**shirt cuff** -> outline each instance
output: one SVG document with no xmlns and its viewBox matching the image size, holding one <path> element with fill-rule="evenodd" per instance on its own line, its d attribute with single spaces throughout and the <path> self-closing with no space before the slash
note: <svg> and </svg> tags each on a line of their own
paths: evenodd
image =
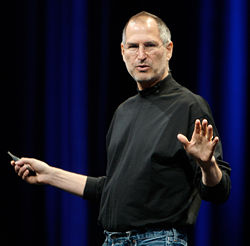
<svg viewBox="0 0 250 246">
<path fill-rule="evenodd" d="M 92 177 L 88 176 L 87 179 L 83 195 L 83 199 L 90 200 L 96 200 L 100 199 L 102 191 L 103 186 L 106 178 L 105 176 L 101 177 Z"/>
<path fill-rule="evenodd" d="M 231 186 L 230 187 L 230 183 L 228 180 L 229 177 L 228 176 L 226 173 L 222 172 L 222 177 L 219 183 L 213 187 L 207 186 L 201 181 L 201 190 L 202 198 L 205 200 L 210 201 L 216 203 L 221 203 L 226 201 L 229 195 Z"/>
</svg>

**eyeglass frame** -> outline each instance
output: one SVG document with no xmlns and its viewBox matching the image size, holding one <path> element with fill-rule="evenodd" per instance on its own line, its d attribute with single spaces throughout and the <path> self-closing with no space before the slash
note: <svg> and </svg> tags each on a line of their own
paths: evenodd
<svg viewBox="0 0 250 246">
<path fill-rule="evenodd" d="M 143 45 L 143 49 L 144 53 L 146 53 L 148 55 L 153 54 L 153 53 L 164 45 L 168 45 L 172 42 L 171 41 L 165 42 L 167 43 L 162 43 L 161 45 L 157 45 L 155 41 L 147 41 L 142 44 Z M 131 43 L 127 44 L 127 42 L 124 46 L 124 50 L 126 50 L 132 54 L 130 55 L 138 55 L 139 50 L 140 46 L 140 44 L 136 43 Z M 137 45 L 137 47 L 125 47 L 128 45 L 134 46 Z M 152 48 L 152 50 L 147 50 L 147 48 Z M 156 45 L 154 46 L 145 46 L 147 45 Z M 131 49 L 135 49 L 136 50 L 131 50 Z"/>
</svg>

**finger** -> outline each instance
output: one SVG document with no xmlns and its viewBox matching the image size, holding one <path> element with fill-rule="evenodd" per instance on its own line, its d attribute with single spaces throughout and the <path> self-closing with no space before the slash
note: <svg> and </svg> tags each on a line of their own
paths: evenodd
<svg viewBox="0 0 250 246">
<path fill-rule="evenodd" d="M 219 138 L 216 136 L 212 142 L 211 146 L 211 150 L 213 154 L 215 149 L 215 148 L 218 142 L 219 142 Z"/>
<path fill-rule="evenodd" d="M 21 166 L 18 172 L 18 176 L 22 177 L 24 173 L 27 169 L 27 165 L 23 165 L 22 168 Z"/>
<path fill-rule="evenodd" d="M 14 163 L 18 165 L 23 165 L 28 163 L 28 164 L 32 163 L 32 159 L 30 158 L 22 158 L 24 157 L 21 158 L 17 161 Z"/>
<path fill-rule="evenodd" d="M 14 167 L 15 172 L 18 173 L 21 167 L 22 166 L 16 165 Z"/>
<path fill-rule="evenodd" d="M 207 130 L 207 137 L 208 141 L 211 141 L 213 137 L 213 129 L 212 125 L 208 125 Z"/>
<path fill-rule="evenodd" d="M 23 181 L 24 180 L 29 176 L 29 169 L 26 169 L 23 174 L 22 177 Z"/>
<path fill-rule="evenodd" d="M 32 172 L 34 169 L 33 165 L 34 163 L 34 159 L 30 158 L 26 158 L 22 157 L 22 158 L 14 163 L 17 165 L 21 165 L 19 166 L 28 165 L 28 168 L 29 166 Z"/>
<path fill-rule="evenodd" d="M 194 133 L 199 134 L 200 134 L 201 128 L 200 120 L 198 119 L 196 119 L 195 124 L 195 126 Z"/>
<path fill-rule="evenodd" d="M 212 150 L 214 150 L 216 146 L 219 141 L 219 137 L 217 135 L 212 142 Z"/>
<path fill-rule="evenodd" d="M 9 163 L 14 167 L 15 165 L 15 161 L 13 160 Z"/>
<path fill-rule="evenodd" d="M 185 149 L 188 145 L 189 143 L 189 142 L 187 138 L 185 138 L 187 137 L 182 134 L 178 134 L 177 137 L 177 138 L 183 145 Z"/>
<path fill-rule="evenodd" d="M 203 136 L 206 136 L 207 134 L 207 129 L 208 123 L 206 119 L 205 118 L 202 122 L 202 128 L 201 132 Z"/>
</svg>

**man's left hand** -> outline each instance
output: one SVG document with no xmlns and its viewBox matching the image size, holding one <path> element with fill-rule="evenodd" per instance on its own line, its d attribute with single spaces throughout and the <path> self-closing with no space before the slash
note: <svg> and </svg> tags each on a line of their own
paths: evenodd
<svg viewBox="0 0 250 246">
<path fill-rule="evenodd" d="M 191 140 L 189 142 L 187 138 L 187 137 L 182 134 L 178 134 L 177 137 L 179 141 L 183 144 L 184 148 L 188 154 L 190 154 L 198 163 L 201 167 L 202 168 L 207 169 L 215 159 L 213 156 L 214 152 L 216 146 L 219 141 L 218 137 L 213 138 L 213 129 L 212 125 L 208 125 L 208 122 L 205 118 L 201 123 L 199 119 L 195 120 L 195 125 Z"/>
</svg>

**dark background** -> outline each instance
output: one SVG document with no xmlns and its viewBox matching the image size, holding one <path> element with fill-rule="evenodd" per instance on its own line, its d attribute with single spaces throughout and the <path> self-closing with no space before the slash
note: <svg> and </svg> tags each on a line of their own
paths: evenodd
<svg viewBox="0 0 250 246">
<path fill-rule="evenodd" d="M 174 50 L 170 65 L 173 77 L 180 83 L 196 93 L 202 94 L 210 103 L 225 148 L 224 157 L 232 166 L 234 174 L 232 196 L 225 206 L 209 206 L 202 209 L 201 218 L 195 230 L 195 236 L 190 233 L 190 245 L 241 245 L 246 238 L 246 229 L 249 217 L 249 185 L 248 176 L 249 168 L 248 143 L 249 101 L 249 4 L 245 1 L 204 1 L 106 1 L 102 0 L 82 1 L 20 1 L 4 2 L 1 9 L 2 64 L 1 99 L 1 149 L 0 156 L 2 168 L 1 173 L 1 232 L 0 241 L 1 245 L 100 245 L 103 239 L 102 230 L 97 224 L 98 204 L 84 202 L 70 195 L 62 195 L 63 191 L 56 191 L 44 186 L 31 186 L 22 181 L 14 172 L 9 164 L 10 158 L 5 154 L 9 150 L 17 155 L 37 158 L 71 171 L 78 171 L 71 163 L 70 153 L 75 153 L 74 143 L 66 148 L 68 164 L 60 164 L 66 154 L 56 147 L 49 150 L 47 146 L 61 141 L 64 130 L 70 133 L 75 126 L 70 124 L 63 128 L 60 117 L 70 117 L 60 107 L 73 96 L 67 93 L 74 84 L 72 64 L 73 57 L 69 48 L 66 53 L 63 47 L 74 46 L 74 40 L 83 40 L 84 54 L 84 62 L 76 60 L 77 67 L 81 66 L 86 73 L 83 78 L 84 88 L 79 87 L 80 94 L 87 96 L 83 103 L 86 107 L 82 110 L 86 143 L 82 152 L 87 156 L 81 164 L 88 175 L 95 176 L 104 175 L 106 162 L 105 149 L 105 136 L 114 111 L 121 102 L 136 93 L 136 85 L 127 72 L 121 57 L 120 48 L 122 30 L 129 17 L 143 10 L 158 15 L 166 22 L 171 31 Z M 65 200 L 80 204 L 85 212 L 78 217 L 78 210 L 69 209 L 70 216 L 83 221 L 82 236 L 68 242 L 65 238 L 69 226 L 73 232 L 75 224 L 66 223 L 61 205 Z M 66 60 L 72 70 L 66 74 L 68 83 L 62 94 L 61 81 L 66 72 L 55 65 Z M 76 22 L 86 28 L 83 35 L 74 37 Z M 52 136 L 48 134 L 51 125 L 62 130 Z M 55 42 L 53 55 L 49 51 L 51 36 Z M 55 121 L 51 122 L 49 112 L 54 112 Z M 67 42 L 62 44 L 61 33 L 64 33 Z M 53 99 L 47 94 L 53 86 Z M 74 20 L 76 10 L 81 18 Z M 73 103 L 68 106 L 73 108 L 81 106 Z M 47 101 L 59 103 L 51 106 Z M 242 4 L 243 8 L 238 9 L 236 4 Z M 243 41 L 237 39 L 242 33 Z M 83 11 L 77 10 L 77 6 L 81 6 Z M 223 117 L 231 114 L 235 110 L 231 117 Z"/>
</svg>

